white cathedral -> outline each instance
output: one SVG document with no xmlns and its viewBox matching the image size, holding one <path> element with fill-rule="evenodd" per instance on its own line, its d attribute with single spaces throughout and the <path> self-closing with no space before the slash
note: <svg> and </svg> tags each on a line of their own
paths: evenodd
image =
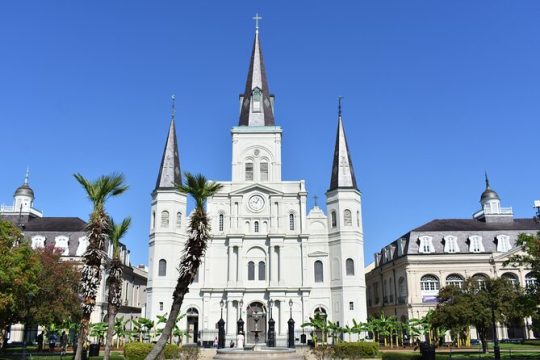
<svg viewBox="0 0 540 360">
<path fill-rule="evenodd" d="M 238 125 L 232 128 L 232 180 L 219 182 L 224 187 L 207 202 L 207 210 L 211 219 L 212 229 L 207 251 L 197 276 L 183 302 L 181 313 L 187 315 L 180 322 L 180 328 L 189 332 L 188 342 L 209 344 L 217 335 L 217 323 L 222 316 L 225 322 L 227 344 L 237 336 L 237 320 L 241 317 L 245 322 L 246 343 L 253 343 L 255 332 L 264 343 L 270 316 L 275 320 L 277 345 L 287 341 L 287 320 L 292 316 L 297 334 L 303 333 L 299 325 L 317 313 L 343 326 L 352 324 L 352 320 L 366 321 L 366 307 L 361 194 L 358 189 L 344 131 L 340 109 L 330 186 L 326 194 L 327 216 L 317 205 L 308 212 L 305 181 L 283 181 L 281 171 L 282 158 L 281 149 L 282 128 L 274 123 L 274 97 L 269 90 L 257 29 L 245 89 L 240 99 L 240 117 Z M 149 274 L 147 292 L 147 317 L 153 320 L 169 311 L 178 275 L 178 266 L 187 236 L 187 197 L 174 187 L 181 182 L 180 164 L 173 113 L 155 189 L 152 194 L 151 225 L 149 240 Z"/>
</svg>

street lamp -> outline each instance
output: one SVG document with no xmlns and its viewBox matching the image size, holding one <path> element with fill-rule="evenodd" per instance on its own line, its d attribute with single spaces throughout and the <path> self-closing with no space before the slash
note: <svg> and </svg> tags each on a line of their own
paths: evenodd
<svg viewBox="0 0 540 360">
<path fill-rule="evenodd" d="M 242 333 L 242 335 L 244 331 L 243 330 L 244 322 L 242 318 L 243 304 L 244 304 L 243 299 L 241 299 L 238 304 L 239 306 L 239 318 L 237 321 L 237 335 Z"/>
<path fill-rule="evenodd" d="M 290 318 L 288 321 L 288 348 L 295 348 L 294 326 L 295 323 L 292 317 L 292 311 L 293 303 L 292 299 L 290 299 L 288 305 L 289 303 L 290 313 Z"/>
<path fill-rule="evenodd" d="M 224 325 L 225 327 L 225 322 L 223 319 L 223 308 L 225 304 L 224 300 L 222 299 L 221 298 L 220 304 L 221 312 L 221 316 L 219 321 L 218 322 L 218 348 L 224 348 L 225 346 L 225 332 Z"/>
<path fill-rule="evenodd" d="M 270 347 L 275 347 L 275 322 L 272 317 L 272 309 L 274 302 L 271 298 L 269 301 L 269 312 L 270 318 L 268 322 L 268 342 L 267 346 Z"/>
</svg>

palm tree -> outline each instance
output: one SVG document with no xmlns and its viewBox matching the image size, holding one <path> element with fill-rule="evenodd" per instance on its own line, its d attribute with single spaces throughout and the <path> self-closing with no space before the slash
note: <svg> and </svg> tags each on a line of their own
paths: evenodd
<svg viewBox="0 0 540 360">
<path fill-rule="evenodd" d="M 96 181 L 90 181 L 78 173 L 73 175 L 86 191 L 88 197 L 92 203 L 93 209 L 86 230 L 88 238 L 88 246 L 84 255 L 84 264 L 81 274 L 81 279 L 82 313 L 79 338 L 75 360 L 81 360 L 83 348 L 86 344 L 89 331 L 90 317 L 96 303 L 97 292 L 101 281 L 101 270 L 102 260 L 105 255 L 105 244 L 109 242 L 111 228 L 110 219 L 105 210 L 105 203 L 110 197 L 120 195 L 129 188 L 124 183 L 124 177 L 120 174 L 113 174 L 109 176 L 100 176 Z"/>
<path fill-rule="evenodd" d="M 104 355 L 104 360 L 109 360 L 113 336 L 116 315 L 121 305 L 122 285 L 122 262 L 120 258 L 120 240 L 126 233 L 131 223 L 131 218 L 127 216 L 120 224 L 116 224 L 112 218 L 111 221 L 111 228 L 110 239 L 112 244 L 113 252 L 112 260 L 109 266 L 108 289 L 108 303 L 107 307 L 108 321 L 108 325 Z"/>
<path fill-rule="evenodd" d="M 321 341 L 324 345 L 326 342 L 326 335 L 328 328 L 328 324 L 325 316 L 317 313 L 313 317 L 309 317 L 309 321 L 302 324 L 301 326 L 302 328 L 306 327 L 310 327 L 314 329 L 313 333 L 313 337 L 314 345 L 317 346 L 317 333 L 319 332 L 321 335 Z"/>
<path fill-rule="evenodd" d="M 179 268 L 179 277 L 173 295 L 173 301 L 167 322 L 159 339 L 156 344 L 146 358 L 146 360 L 154 360 L 158 358 L 162 352 L 174 328 L 185 295 L 197 272 L 206 249 L 209 236 L 210 226 L 209 218 L 204 207 L 207 198 L 212 196 L 218 192 L 222 187 L 222 185 L 214 182 L 209 182 L 202 174 L 194 175 L 185 172 L 185 184 L 176 184 L 179 191 L 189 194 L 194 198 L 196 206 L 191 216 L 188 229 L 189 233 L 189 237 L 185 245 L 184 252 Z"/>
</svg>

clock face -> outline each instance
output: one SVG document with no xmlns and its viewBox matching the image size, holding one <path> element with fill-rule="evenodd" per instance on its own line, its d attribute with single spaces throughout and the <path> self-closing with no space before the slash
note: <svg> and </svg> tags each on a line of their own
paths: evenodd
<svg viewBox="0 0 540 360">
<path fill-rule="evenodd" d="M 249 208 L 254 211 L 260 211 L 264 206 L 264 199 L 262 196 L 258 195 L 254 195 L 250 197 L 248 203 Z"/>
</svg>

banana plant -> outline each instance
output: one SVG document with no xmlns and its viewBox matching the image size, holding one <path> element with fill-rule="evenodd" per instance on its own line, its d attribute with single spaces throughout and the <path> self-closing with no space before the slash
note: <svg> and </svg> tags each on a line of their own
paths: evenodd
<svg viewBox="0 0 540 360">
<path fill-rule="evenodd" d="M 314 317 L 309 317 L 309 321 L 306 322 L 301 325 L 302 328 L 306 327 L 310 327 L 314 329 L 313 336 L 314 345 L 317 346 L 318 340 L 317 336 L 317 332 L 321 332 L 321 344 L 326 344 L 326 335 L 328 328 L 327 322 L 325 317 L 317 313 Z"/>
<path fill-rule="evenodd" d="M 126 326 L 126 325 L 128 321 L 127 319 L 125 322 L 123 317 L 118 317 L 115 319 L 114 330 L 114 336 L 116 336 L 117 344 L 117 349 L 120 345 L 120 343 L 124 343 L 126 335 L 127 335 Z"/>
<path fill-rule="evenodd" d="M 98 345 L 99 344 L 101 344 L 102 339 L 107 331 L 108 325 L 107 323 L 103 322 L 98 322 L 100 323 L 96 323 L 90 324 L 90 336 L 97 338 Z"/>
</svg>

